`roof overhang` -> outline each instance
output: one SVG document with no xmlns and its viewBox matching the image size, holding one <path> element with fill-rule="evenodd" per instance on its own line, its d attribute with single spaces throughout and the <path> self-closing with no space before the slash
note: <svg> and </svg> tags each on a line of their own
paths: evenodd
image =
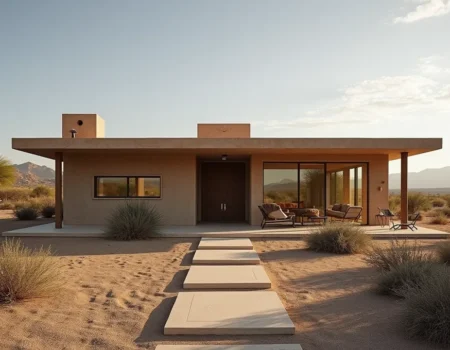
<svg viewBox="0 0 450 350">
<path fill-rule="evenodd" d="M 212 138 L 208 139 L 198 138 L 67 138 L 12 138 L 12 145 L 13 149 L 48 158 L 54 159 L 56 152 L 71 153 L 106 153 L 110 152 L 131 153 L 195 153 L 200 155 L 217 154 L 263 154 L 267 153 L 276 154 L 365 154 L 369 155 L 378 154 L 389 155 L 390 161 L 400 158 L 401 152 L 408 152 L 410 156 L 442 149 L 442 138 L 436 138 L 250 138 L 246 139 L 240 138 Z"/>
</svg>

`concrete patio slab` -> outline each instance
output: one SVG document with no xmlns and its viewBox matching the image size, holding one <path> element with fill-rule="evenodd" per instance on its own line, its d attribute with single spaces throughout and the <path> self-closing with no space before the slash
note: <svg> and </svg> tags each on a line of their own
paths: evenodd
<svg viewBox="0 0 450 350">
<path fill-rule="evenodd" d="M 265 289 L 271 287 L 271 282 L 267 274 L 262 266 L 250 266 L 252 265 L 242 266 L 235 265 L 233 266 L 191 266 L 183 285 L 184 289 Z"/>
<path fill-rule="evenodd" d="M 197 249 L 229 249 L 227 250 L 237 249 L 250 250 L 254 248 L 249 238 L 202 238 Z"/>
<path fill-rule="evenodd" d="M 297 344 L 276 344 L 266 345 L 260 344 L 262 345 L 158 345 L 155 350 L 302 350 L 301 346 Z"/>
<path fill-rule="evenodd" d="M 271 291 L 238 291 L 236 292 L 180 292 L 177 298 L 164 328 L 164 335 L 241 335 L 264 334 L 295 334 L 295 327 L 276 293 Z"/>
<path fill-rule="evenodd" d="M 251 265 L 260 264 L 260 260 L 258 254 L 253 250 L 197 250 L 194 255 L 192 264 L 196 265 L 200 264 L 205 265 Z"/>
</svg>

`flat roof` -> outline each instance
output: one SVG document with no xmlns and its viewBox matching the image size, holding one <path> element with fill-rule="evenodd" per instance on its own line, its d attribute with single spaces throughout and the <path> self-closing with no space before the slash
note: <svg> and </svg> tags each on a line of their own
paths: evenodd
<svg viewBox="0 0 450 350">
<path fill-rule="evenodd" d="M 388 154 L 390 160 L 399 159 L 401 152 L 408 152 L 410 156 L 442 149 L 442 138 L 72 138 L 12 138 L 12 145 L 13 149 L 53 159 L 56 152 L 71 153 L 106 153 L 110 152 L 133 153 L 195 153 L 200 155 L 223 154 L 262 154 L 267 153 L 278 154 Z"/>
</svg>

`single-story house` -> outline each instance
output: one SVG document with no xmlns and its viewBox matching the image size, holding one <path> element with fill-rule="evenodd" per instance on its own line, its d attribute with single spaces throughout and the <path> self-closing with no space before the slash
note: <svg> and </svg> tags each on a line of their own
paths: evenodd
<svg viewBox="0 0 450 350">
<path fill-rule="evenodd" d="M 62 114 L 62 138 L 12 138 L 12 147 L 17 150 L 55 160 L 56 182 L 56 228 L 62 227 L 62 207 L 64 211 L 64 223 L 74 225 L 102 225 L 112 209 L 124 200 L 141 199 L 151 201 L 162 215 L 167 225 L 194 225 L 205 222 L 245 222 L 257 226 L 262 219 L 258 206 L 264 203 L 276 203 L 286 210 L 315 208 L 322 216 L 335 204 L 363 207 L 359 221 L 363 224 L 375 225 L 379 208 L 388 208 L 388 164 L 390 160 L 401 159 L 402 207 L 407 206 L 407 185 L 408 157 L 442 149 L 442 139 L 432 138 L 252 138 L 249 124 L 198 124 L 197 138 L 106 138 L 104 120 L 96 114 Z"/>
</svg>

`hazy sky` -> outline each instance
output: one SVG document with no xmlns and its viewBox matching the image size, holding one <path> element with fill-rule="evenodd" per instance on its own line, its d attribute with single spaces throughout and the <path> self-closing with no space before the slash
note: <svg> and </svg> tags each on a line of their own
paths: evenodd
<svg viewBox="0 0 450 350">
<path fill-rule="evenodd" d="M 11 150 L 11 137 L 61 137 L 61 113 L 98 113 L 105 119 L 107 137 L 195 137 L 197 122 L 251 122 L 254 137 L 444 137 L 444 150 L 411 158 L 410 171 L 450 165 L 450 39 L 450 1 L 446 0 L 263 1 L 259 0 L 193 1 L 98 1 L 44 1 L 0 0 L 0 152 L 15 162 L 31 161 L 52 166 L 52 161 Z M 399 170 L 398 162 L 391 162 L 391 173 Z"/>
</svg>

